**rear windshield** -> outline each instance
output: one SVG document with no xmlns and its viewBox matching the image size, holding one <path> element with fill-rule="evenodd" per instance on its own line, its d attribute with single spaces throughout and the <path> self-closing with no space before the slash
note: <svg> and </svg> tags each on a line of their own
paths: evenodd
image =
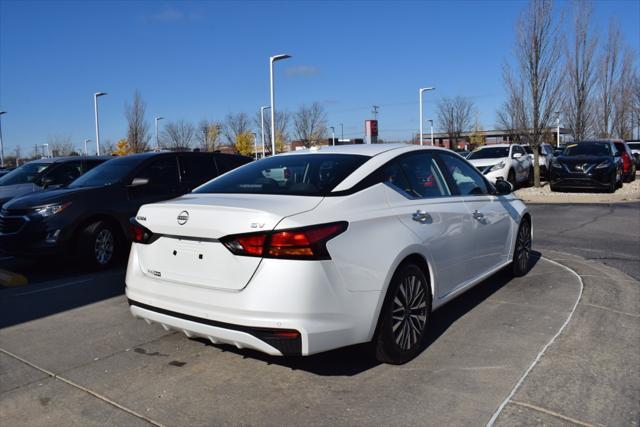
<svg viewBox="0 0 640 427">
<path fill-rule="evenodd" d="M 509 156 L 509 147 L 489 147 L 487 148 L 478 149 L 472 152 L 467 158 L 470 160 L 480 159 L 503 158 Z"/>
<path fill-rule="evenodd" d="M 271 157 L 245 165 L 226 174 L 195 189 L 193 193 L 236 193 L 313 196 L 325 196 L 350 174 L 370 158 L 366 156 L 338 154 L 304 154 Z"/>
<path fill-rule="evenodd" d="M 591 143 L 573 144 L 566 147 L 563 153 L 564 156 L 577 156 L 581 155 L 596 156 L 612 156 L 610 143 L 606 142 L 601 143 Z"/>
<path fill-rule="evenodd" d="M 0 185 L 11 185 L 29 183 L 35 182 L 41 173 L 54 164 L 55 163 L 45 163 L 31 162 L 23 165 L 4 175 L 0 180 Z"/>
</svg>

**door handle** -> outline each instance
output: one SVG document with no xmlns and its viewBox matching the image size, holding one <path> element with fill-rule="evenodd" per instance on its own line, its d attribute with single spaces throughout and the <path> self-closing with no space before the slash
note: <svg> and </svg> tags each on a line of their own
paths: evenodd
<svg viewBox="0 0 640 427">
<path fill-rule="evenodd" d="M 431 217 L 426 211 L 422 210 L 417 210 L 416 212 L 412 214 L 412 219 L 415 221 L 422 223 L 426 223 L 430 221 Z"/>
<path fill-rule="evenodd" d="M 479 220 L 485 217 L 484 216 L 481 212 L 480 212 L 477 210 L 475 210 L 472 214 L 473 218 Z"/>
</svg>

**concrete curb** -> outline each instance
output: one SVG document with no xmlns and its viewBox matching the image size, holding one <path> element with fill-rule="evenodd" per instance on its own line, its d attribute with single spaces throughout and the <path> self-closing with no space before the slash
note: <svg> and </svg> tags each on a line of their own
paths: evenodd
<svg viewBox="0 0 640 427">
<path fill-rule="evenodd" d="M 637 426 L 640 419 L 640 319 L 640 282 L 613 268 L 572 255 L 553 251 L 544 251 L 545 256 L 576 272 L 584 283 L 584 289 L 573 316 L 565 329 L 526 375 L 516 385 L 512 393 L 500 408 L 495 419 L 495 426 L 534 424 L 621 425 Z"/>
</svg>

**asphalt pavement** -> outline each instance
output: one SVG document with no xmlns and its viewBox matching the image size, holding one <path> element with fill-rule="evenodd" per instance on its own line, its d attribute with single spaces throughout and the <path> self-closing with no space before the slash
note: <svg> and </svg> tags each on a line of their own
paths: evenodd
<svg viewBox="0 0 640 427">
<path fill-rule="evenodd" d="M 534 247 L 538 249 L 548 249 L 573 254 L 617 268 L 640 281 L 640 203 L 620 203 L 617 204 L 528 204 L 533 219 Z"/>
</svg>

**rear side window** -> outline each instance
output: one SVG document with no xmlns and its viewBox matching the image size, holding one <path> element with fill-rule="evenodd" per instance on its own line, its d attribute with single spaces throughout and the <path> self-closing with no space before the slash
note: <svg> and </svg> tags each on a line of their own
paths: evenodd
<svg viewBox="0 0 640 427">
<path fill-rule="evenodd" d="M 448 196 L 451 194 L 446 184 L 445 180 L 436 163 L 432 153 L 425 152 L 423 153 L 413 153 L 409 155 L 405 155 L 386 166 L 383 171 L 386 182 L 412 196 L 418 198 L 428 198 Z"/>
<path fill-rule="evenodd" d="M 141 178 L 147 178 L 149 181 L 148 188 L 158 189 L 160 191 L 169 188 L 175 187 L 178 182 L 178 170 L 176 158 L 172 156 L 167 156 L 153 161 L 136 174 L 136 177 Z"/>
<path fill-rule="evenodd" d="M 287 155 L 271 157 L 248 164 L 244 167 L 232 171 L 194 190 L 195 193 L 230 193 L 271 194 L 313 196 L 325 196 L 349 175 L 370 158 L 366 156 L 339 154 L 318 154 Z"/>
<path fill-rule="evenodd" d="M 205 182 L 217 176 L 217 171 L 213 156 L 209 155 L 190 155 L 180 157 L 180 169 L 182 181 L 195 186 Z"/>
</svg>

